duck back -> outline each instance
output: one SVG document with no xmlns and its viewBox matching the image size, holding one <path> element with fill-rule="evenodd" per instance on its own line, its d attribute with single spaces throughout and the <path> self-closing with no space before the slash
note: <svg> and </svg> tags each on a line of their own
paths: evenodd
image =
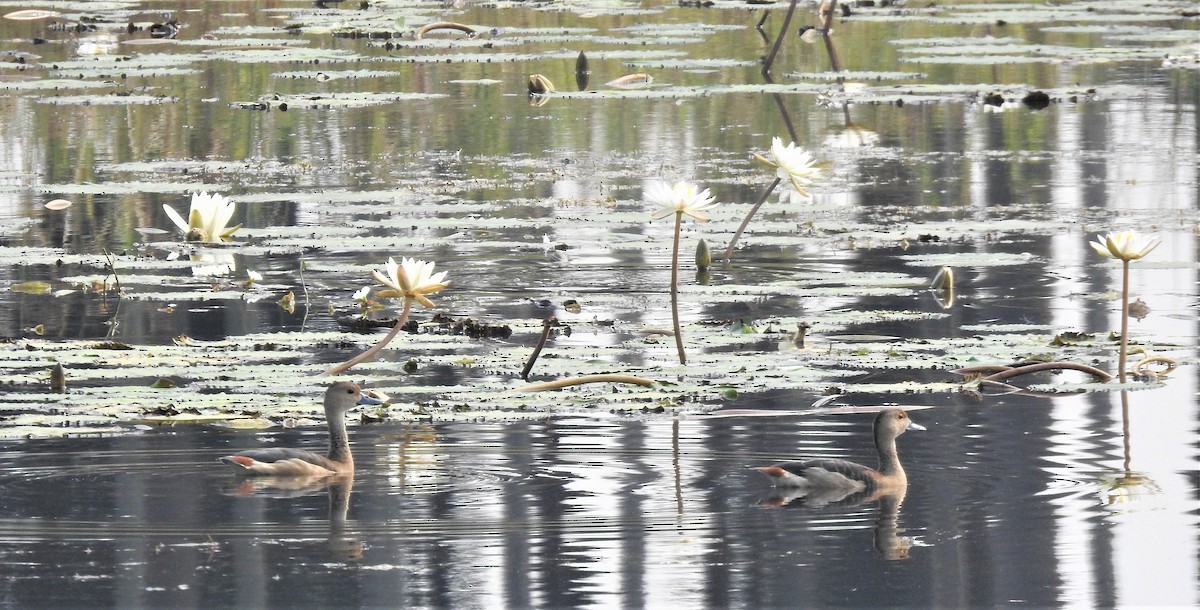
<svg viewBox="0 0 1200 610">
<path fill-rule="evenodd" d="M 277 475 L 327 475 L 343 471 L 341 465 L 324 456 L 309 451 L 287 448 L 268 449 L 244 451 L 234 455 L 221 457 L 220 461 L 230 465 L 244 474 Z"/>
<path fill-rule="evenodd" d="M 759 469 L 770 476 L 777 486 L 801 488 L 855 491 L 870 490 L 879 486 L 883 476 L 874 469 L 844 460 L 834 459 L 825 459 L 783 463 Z"/>
</svg>

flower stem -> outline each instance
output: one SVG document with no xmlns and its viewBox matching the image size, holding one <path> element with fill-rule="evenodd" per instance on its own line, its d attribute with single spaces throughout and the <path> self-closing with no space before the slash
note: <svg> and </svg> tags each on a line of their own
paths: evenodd
<svg viewBox="0 0 1200 610">
<path fill-rule="evenodd" d="M 389 343 L 393 340 L 403 327 L 407 324 L 414 299 L 406 297 L 404 307 L 400 317 L 389 333 L 376 344 L 361 354 L 343 363 L 331 367 L 322 374 L 328 375 L 339 374 L 362 362 L 372 359 Z"/>
<path fill-rule="evenodd" d="M 759 209 L 777 186 L 781 183 L 781 179 L 777 176 L 762 194 L 743 220 L 728 246 L 725 255 L 725 261 L 728 262 L 731 260 L 736 244 L 744 231 Z"/>
<path fill-rule="evenodd" d="M 1118 359 L 1118 373 L 1120 383 L 1126 383 L 1126 371 L 1128 336 L 1129 304 L 1129 294 L 1130 260 L 1123 260 L 1122 312 L 1121 317 L 1120 345 Z"/>
<path fill-rule="evenodd" d="M 680 364 L 686 364 L 686 358 L 680 326 L 678 310 L 678 258 L 682 218 L 683 212 L 676 212 L 676 219 L 673 244 L 671 280 L 671 286 L 670 290 L 674 332 Z"/>
</svg>

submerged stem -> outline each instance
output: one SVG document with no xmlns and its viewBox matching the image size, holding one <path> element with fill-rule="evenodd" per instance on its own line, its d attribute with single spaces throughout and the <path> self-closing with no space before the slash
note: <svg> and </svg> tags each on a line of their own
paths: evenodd
<svg viewBox="0 0 1200 610">
<path fill-rule="evenodd" d="M 343 363 L 333 366 L 322 374 L 331 375 L 341 373 L 360 363 L 374 358 L 386 345 L 392 341 L 408 321 L 414 299 L 406 297 L 404 307 L 400 317 L 389 333 L 381 340 L 373 346 L 361 354 Z"/>
<path fill-rule="evenodd" d="M 673 244 L 671 280 L 671 286 L 670 291 L 674 333 L 680 364 L 686 364 L 686 358 L 680 326 L 678 310 L 678 257 L 682 218 L 683 214 L 680 210 L 676 215 Z"/>
<path fill-rule="evenodd" d="M 740 237 L 761 206 L 762 206 L 773 191 L 781 183 L 781 178 L 776 177 L 772 183 L 768 186 L 740 224 L 726 250 L 725 257 L 726 262 L 730 261 L 736 245 Z"/>
</svg>

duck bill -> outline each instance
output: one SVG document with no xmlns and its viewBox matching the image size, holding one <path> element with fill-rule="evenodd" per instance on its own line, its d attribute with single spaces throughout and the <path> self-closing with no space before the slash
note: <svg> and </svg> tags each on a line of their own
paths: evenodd
<svg viewBox="0 0 1200 610">
<path fill-rule="evenodd" d="M 908 426 L 907 425 L 906 430 L 910 430 L 923 431 L 928 430 L 923 426 L 914 422 L 910 419 Z"/>
<path fill-rule="evenodd" d="M 361 393 L 360 398 L 357 404 L 360 405 L 380 405 L 384 403 L 384 400 L 375 395 L 375 393 L 369 390 L 363 390 Z"/>
</svg>

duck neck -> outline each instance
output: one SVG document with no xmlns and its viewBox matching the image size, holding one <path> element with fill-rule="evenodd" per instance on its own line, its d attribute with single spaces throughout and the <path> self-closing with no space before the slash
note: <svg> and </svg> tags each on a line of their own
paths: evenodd
<svg viewBox="0 0 1200 610">
<path fill-rule="evenodd" d="M 332 461 L 346 465 L 353 466 L 353 459 L 348 440 L 345 418 L 345 414 L 331 409 L 326 409 L 326 417 L 329 433 L 329 449 L 327 457 Z"/>
<path fill-rule="evenodd" d="M 898 457 L 895 438 L 887 434 L 881 429 L 877 428 L 874 432 L 876 445 L 879 459 L 879 472 L 884 475 L 889 477 L 901 479 L 907 479 Z"/>
</svg>

